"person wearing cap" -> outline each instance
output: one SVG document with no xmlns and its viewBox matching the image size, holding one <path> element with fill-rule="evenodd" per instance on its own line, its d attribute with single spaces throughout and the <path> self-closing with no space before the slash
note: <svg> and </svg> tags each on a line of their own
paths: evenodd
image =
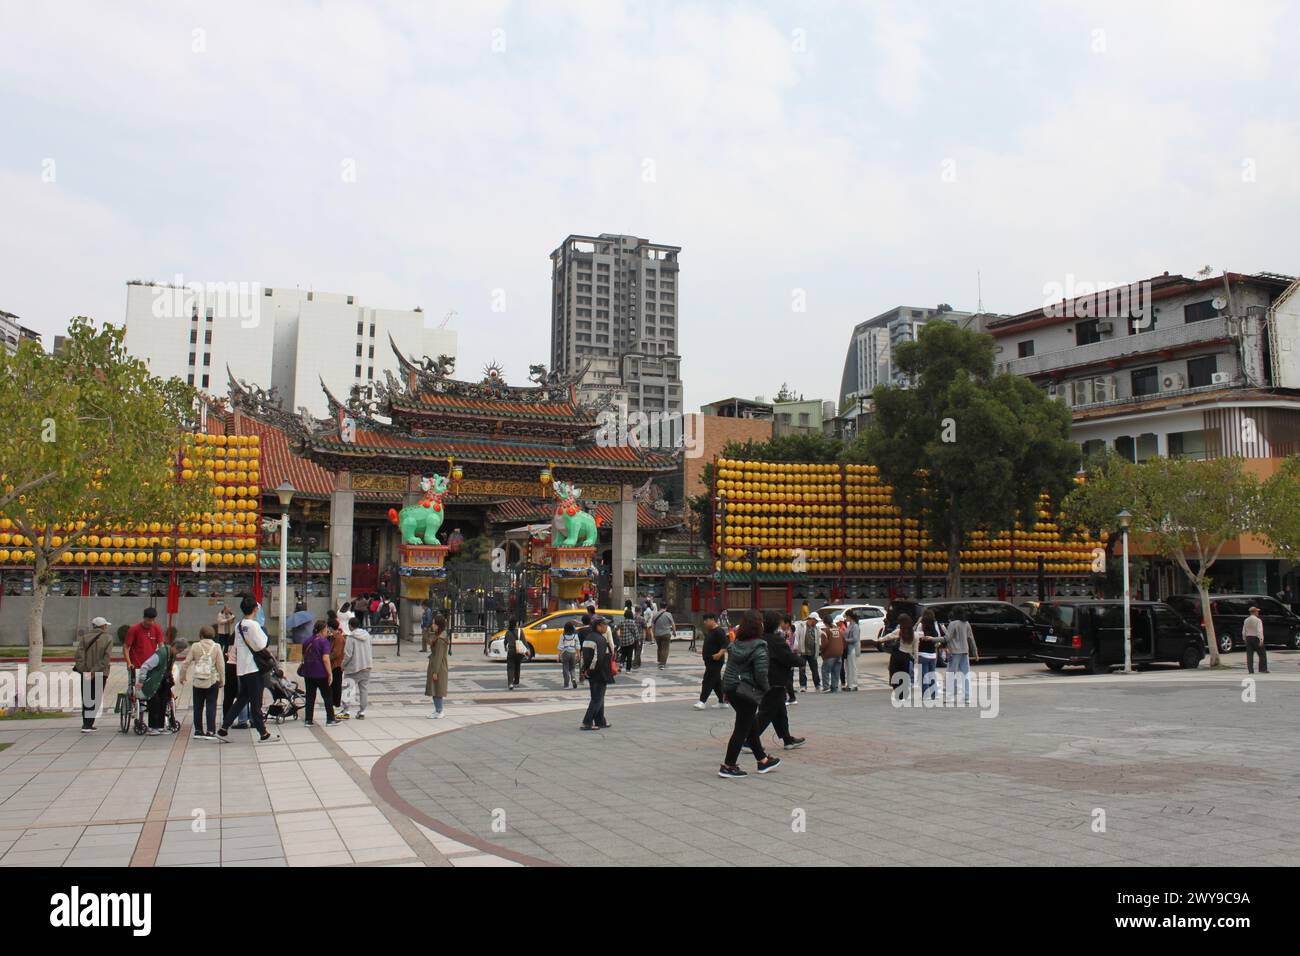
<svg viewBox="0 0 1300 956">
<path fill-rule="evenodd" d="M 1254 660 L 1257 653 L 1259 657 L 1260 673 L 1268 673 L 1268 664 L 1264 641 L 1264 629 L 1259 607 L 1253 606 L 1249 610 L 1249 615 L 1243 623 L 1242 635 L 1246 646 L 1246 650 L 1248 673 L 1255 674 Z"/>
<path fill-rule="evenodd" d="M 612 658 L 608 634 L 608 621 L 602 616 L 596 616 L 583 632 L 582 647 L 582 666 L 581 675 L 588 683 L 590 698 L 580 729 L 586 731 L 605 729 L 611 726 L 605 719 L 604 704 L 607 685 L 614 680 L 611 665 Z"/>
<path fill-rule="evenodd" d="M 112 638 L 110 631 L 111 623 L 102 617 L 95 617 L 91 622 L 91 630 L 79 635 L 75 653 L 74 671 L 80 675 L 82 698 L 82 733 L 92 733 L 96 730 L 94 723 L 102 707 L 104 690 L 109 675 Z"/>
</svg>

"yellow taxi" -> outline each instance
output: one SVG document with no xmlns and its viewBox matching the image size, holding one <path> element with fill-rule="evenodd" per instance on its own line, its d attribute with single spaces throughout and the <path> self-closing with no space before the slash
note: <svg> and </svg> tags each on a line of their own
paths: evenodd
<svg viewBox="0 0 1300 956">
<path fill-rule="evenodd" d="M 522 634 L 535 650 L 537 658 L 558 659 L 558 645 L 566 623 L 572 622 L 576 631 L 582 627 L 582 618 L 586 612 L 584 607 L 551 612 L 526 624 L 522 630 Z M 488 659 L 502 661 L 506 659 L 504 640 L 505 633 L 504 629 L 494 634 L 489 646 Z M 612 627 L 617 627 L 623 618 L 623 610 L 598 609 L 596 613 L 609 619 Z"/>
</svg>

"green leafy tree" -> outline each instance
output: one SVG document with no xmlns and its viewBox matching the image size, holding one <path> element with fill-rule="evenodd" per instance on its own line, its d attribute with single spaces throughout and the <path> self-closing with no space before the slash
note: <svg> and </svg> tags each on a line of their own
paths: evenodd
<svg viewBox="0 0 1300 956">
<path fill-rule="evenodd" d="M 1259 531 L 1278 556 L 1294 561 L 1300 556 L 1300 456 L 1293 456 L 1283 461 L 1277 472 L 1263 483 L 1261 490 Z"/>
<path fill-rule="evenodd" d="M 73 320 L 60 353 L 46 354 L 37 343 L 24 343 L 12 357 L 0 350 L 0 456 L 0 517 L 9 519 L 25 540 L 22 547 L 33 554 L 34 586 L 28 629 L 29 662 L 34 671 L 42 666 L 44 605 L 53 575 L 63 556 L 97 530 L 149 520 L 173 524 L 211 502 L 211 486 L 203 481 L 176 481 L 176 462 L 192 440 L 195 390 L 176 379 L 164 380 L 152 377 L 143 363 L 125 353 L 122 329 L 107 325 L 98 329 L 86 318 Z"/>
<path fill-rule="evenodd" d="M 1243 468 L 1240 458 L 1221 458 L 1204 461 L 1156 458 L 1137 465 L 1115 457 L 1068 496 L 1065 506 L 1068 513 L 1091 527 L 1115 527 L 1118 510 L 1126 509 L 1132 514 L 1130 532 L 1142 549 L 1173 561 L 1199 592 L 1212 666 L 1219 665 L 1219 650 L 1209 605 L 1210 573 L 1224 546 L 1240 535 L 1254 531 L 1262 524 L 1261 486 L 1257 478 Z"/>
<path fill-rule="evenodd" d="M 1000 532 L 1013 529 L 1017 520 L 1028 530 L 1036 524 L 1042 492 L 1058 503 L 1072 489 L 1081 451 L 1069 438 L 1070 412 L 1023 377 L 994 374 L 994 346 L 991 337 L 939 321 L 924 326 L 916 341 L 900 345 L 894 360 L 911 387 L 878 386 L 874 392 L 875 418 L 846 451 L 844 459 L 875 464 L 883 481 L 893 487 L 893 499 L 904 516 L 915 520 L 947 553 L 947 592 L 953 598 L 961 595 L 960 552 L 972 531 Z"/>
</svg>

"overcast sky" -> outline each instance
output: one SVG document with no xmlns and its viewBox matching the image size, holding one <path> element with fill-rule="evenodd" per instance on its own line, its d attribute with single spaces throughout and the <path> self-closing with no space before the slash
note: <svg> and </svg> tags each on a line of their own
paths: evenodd
<svg viewBox="0 0 1300 956">
<path fill-rule="evenodd" d="M 0 306 L 48 336 L 78 313 L 121 322 L 128 278 L 251 283 L 353 293 L 363 305 L 456 313 L 462 376 L 498 359 L 513 382 L 548 357 L 550 252 L 567 233 L 623 232 L 682 246 L 679 309 L 687 408 L 731 394 L 771 396 L 784 380 L 809 397 L 836 398 L 851 326 L 897 304 L 975 309 L 979 272 L 986 309 L 1015 312 L 1040 305 L 1047 283 L 1120 281 L 1203 268 L 1300 273 L 1300 7 L 1283 3 L 700 3 L 533 0 L 413 3 L 83 3 L 0 0 Z M 504 290 L 505 311 L 493 311 L 494 290 Z"/>
</svg>

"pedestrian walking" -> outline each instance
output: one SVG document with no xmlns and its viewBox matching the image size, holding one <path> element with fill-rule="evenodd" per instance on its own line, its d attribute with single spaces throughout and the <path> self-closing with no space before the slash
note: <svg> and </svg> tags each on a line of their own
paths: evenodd
<svg viewBox="0 0 1300 956">
<path fill-rule="evenodd" d="M 1264 628 L 1259 607 L 1253 606 L 1249 610 L 1249 615 L 1243 622 L 1242 636 L 1246 647 L 1248 673 L 1255 673 L 1254 659 L 1257 654 L 1259 658 L 1259 667 L 1260 673 L 1268 673 L 1268 662 L 1264 639 Z"/>
<path fill-rule="evenodd" d="M 780 765 L 780 758 L 766 754 L 757 730 L 757 716 L 759 705 L 769 688 L 769 658 L 768 645 L 763 639 L 763 619 L 759 612 L 751 609 L 745 612 L 736 630 L 736 640 L 729 648 L 722 679 L 724 693 L 735 714 L 735 722 L 718 775 L 725 779 L 743 778 L 748 774 L 737 766 L 737 762 L 742 746 L 748 745 L 758 762 L 758 773 L 767 773 Z"/>
<path fill-rule="evenodd" d="M 700 691 L 699 700 L 693 705 L 694 709 L 701 710 L 706 709 L 708 699 L 711 694 L 717 696 L 713 707 L 718 708 L 723 707 L 722 676 L 726 654 L 730 642 L 728 633 L 718 625 L 717 615 L 713 612 L 706 612 L 701 619 L 705 634 L 701 652 L 705 669 Z"/>
<path fill-rule="evenodd" d="M 346 638 L 343 663 L 343 670 L 345 677 L 353 681 L 356 688 L 358 707 L 356 719 L 360 720 L 365 719 L 365 711 L 368 705 L 368 683 L 373 662 L 373 648 L 368 631 L 356 627 L 348 633 Z M 350 716 L 346 702 L 341 716 Z"/>
<path fill-rule="evenodd" d="M 917 655 L 920 665 L 921 686 L 923 698 L 936 699 L 938 691 L 937 686 L 937 665 L 938 649 L 943 637 L 943 628 L 938 623 L 932 610 L 927 609 L 923 612 L 917 635 Z"/>
<path fill-rule="evenodd" d="M 821 683 L 819 672 L 818 656 L 820 648 L 820 619 L 813 615 L 808 615 L 799 622 L 796 638 L 799 644 L 799 650 L 802 663 L 800 669 L 800 690 L 807 690 L 807 679 L 804 666 L 810 671 L 814 689 L 820 691 Z"/>
<path fill-rule="evenodd" d="M 318 693 L 322 699 L 326 712 L 326 727 L 339 724 L 335 714 L 333 686 L 336 681 L 335 675 L 341 672 L 332 658 L 332 638 L 325 620 L 314 621 L 312 634 L 302 648 L 302 661 L 297 672 L 306 680 L 306 699 L 305 726 L 314 726 L 314 712 Z"/>
<path fill-rule="evenodd" d="M 769 688 L 763 695 L 756 717 L 756 734 L 761 738 L 769 725 L 773 727 L 787 750 L 797 748 L 805 744 L 805 738 L 796 737 L 790 732 L 787 708 L 787 686 L 799 659 L 790 648 L 783 633 L 779 629 L 780 620 L 774 611 L 763 612 L 764 640 L 768 647 L 769 666 L 768 671 Z"/>
<path fill-rule="evenodd" d="M 244 617 L 236 626 L 234 644 L 237 660 L 236 667 L 239 689 L 236 699 L 226 708 L 218 735 L 226 738 L 233 718 L 241 707 L 247 706 L 249 719 L 259 734 L 259 742 L 267 742 L 279 739 L 279 735 L 269 732 L 265 727 L 261 706 L 264 688 L 264 678 L 255 655 L 259 651 L 267 650 L 269 639 L 261 625 L 255 620 L 260 605 L 252 597 L 245 597 L 240 604 Z"/>
<path fill-rule="evenodd" d="M 511 690 L 520 684 L 522 662 L 527 657 L 527 650 L 519 630 L 514 619 L 510 619 L 507 624 L 504 640 L 507 666 L 507 690 Z"/>
<path fill-rule="evenodd" d="M 845 612 L 844 619 L 846 626 L 844 632 L 845 643 L 844 670 L 844 690 L 855 692 L 859 690 L 857 675 L 857 670 L 860 653 L 860 625 L 856 613 L 852 608 Z"/>
<path fill-rule="evenodd" d="M 612 725 L 605 718 L 604 705 L 607 686 L 614 681 L 609 641 L 607 636 L 608 624 L 605 618 L 597 616 L 591 623 L 582 640 L 582 677 L 587 681 L 590 695 L 589 704 L 580 726 L 580 730 L 589 731 L 607 728 Z"/>
<path fill-rule="evenodd" d="M 346 647 L 346 636 L 343 631 L 336 613 L 331 610 L 327 614 L 326 627 L 323 633 L 330 642 L 329 658 L 332 670 L 329 688 L 333 707 L 336 712 L 342 709 L 343 676 L 342 665 Z"/>
<path fill-rule="evenodd" d="M 910 690 L 915 671 L 914 665 L 916 650 L 916 630 L 910 615 L 901 612 L 897 617 L 897 627 L 882 639 L 891 645 L 889 664 L 889 682 L 896 699 L 907 700 L 910 695 Z M 895 677 L 899 674 L 906 674 L 906 679 Z"/>
<path fill-rule="evenodd" d="M 581 643 L 576 630 L 572 621 L 566 621 L 557 649 L 561 665 L 563 682 L 563 689 L 578 688 L 578 675 L 580 668 Z"/>
<path fill-rule="evenodd" d="M 95 722 L 103 708 L 103 697 L 109 674 L 112 643 L 111 623 L 102 617 L 98 616 L 91 620 L 91 629 L 78 637 L 75 653 L 74 671 L 79 675 L 81 687 L 82 733 L 92 733 L 96 731 Z"/>
<path fill-rule="evenodd" d="M 199 631 L 199 639 L 192 645 L 181 669 L 181 682 L 182 688 L 188 681 L 191 687 L 193 735 L 195 739 L 207 739 L 216 740 L 216 717 L 219 692 L 225 679 L 225 657 L 212 626 L 203 625 Z"/>
<path fill-rule="evenodd" d="M 625 607 L 623 618 L 619 622 L 616 638 L 617 656 L 620 667 L 627 671 L 631 669 L 635 652 L 635 647 L 640 626 L 630 606 Z"/>
<path fill-rule="evenodd" d="M 965 621 L 965 613 L 958 607 L 952 610 L 943 641 L 943 647 L 947 654 L 948 685 L 947 698 L 956 703 L 959 688 L 964 701 L 970 701 L 969 669 L 972 658 L 978 663 L 979 653 L 973 630 L 969 623 Z"/>
<path fill-rule="evenodd" d="M 671 641 L 675 635 L 675 622 L 671 613 L 666 607 L 655 612 L 651 618 L 651 629 L 657 648 L 658 666 L 661 671 L 665 669 L 669 657 Z"/>
<path fill-rule="evenodd" d="M 222 611 L 218 616 L 218 631 L 217 640 L 223 651 L 224 665 L 224 673 L 222 683 L 221 711 L 223 715 L 230 707 L 238 696 L 239 691 L 237 665 L 237 652 L 234 641 L 235 614 L 227 607 L 223 607 Z M 246 707 L 236 715 L 235 729 L 246 729 L 248 725 L 248 716 Z"/>
<path fill-rule="evenodd" d="M 163 734 L 166 728 L 167 706 L 170 702 L 174 680 L 172 674 L 172 667 L 178 656 L 187 650 L 189 643 L 182 638 L 171 644 L 161 643 L 153 654 L 135 670 L 138 698 L 146 701 L 148 722 L 147 734 L 151 736 Z"/>
<path fill-rule="evenodd" d="M 778 632 L 786 642 L 787 647 L 797 663 L 791 669 L 786 685 L 787 696 L 786 700 L 787 704 L 797 704 L 797 697 L 795 691 L 795 670 L 803 671 L 804 665 L 797 636 L 797 630 L 791 616 L 783 613 L 780 617 Z"/>
<path fill-rule="evenodd" d="M 448 693 L 449 668 L 448 659 L 450 644 L 450 633 L 446 619 L 440 614 L 436 614 L 433 620 L 430 632 L 430 655 L 426 679 L 425 695 L 433 699 L 434 711 L 429 715 L 429 719 L 441 719 L 445 716 L 444 701 Z"/>
<path fill-rule="evenodd" d="M 822 693 L 834 693 L 838 691 L 842 677 L 843 661 L 846 645 L 845 638 L 837 626 L 820 626 L 819 650 L 822 661 Z"/>
</svg>

